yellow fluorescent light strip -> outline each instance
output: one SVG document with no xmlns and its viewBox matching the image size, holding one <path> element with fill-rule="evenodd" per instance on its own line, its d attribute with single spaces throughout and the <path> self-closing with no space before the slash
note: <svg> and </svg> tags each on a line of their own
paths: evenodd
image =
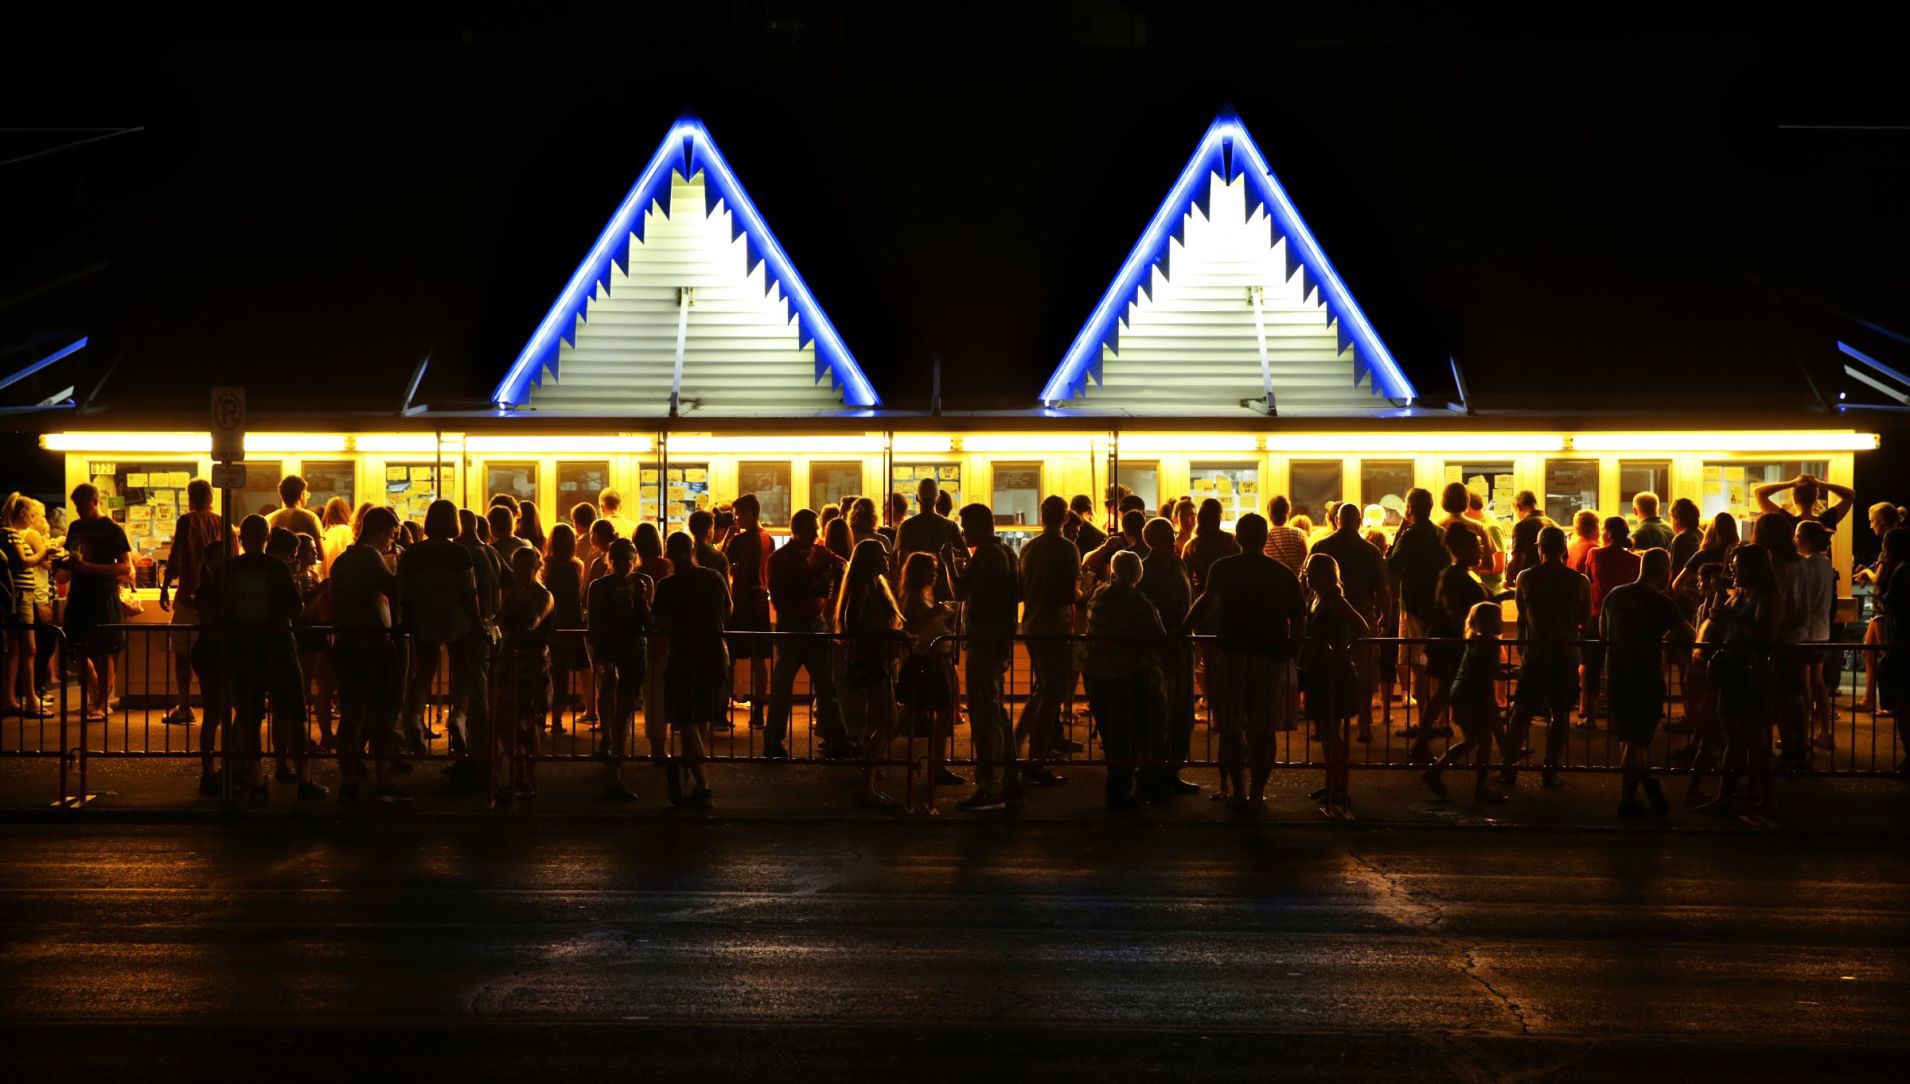
<svg viewBox="0 0 1910 1084">
<path fill-rule="evenodd" d="M 471 436 L 464 441 L 467 451 L 482 453 L 564 453 L 587 454 L 646 453 L 652 451 L 654 440 L 646 436 Z"/>
<path fill-rule="evenodd" d="M 964 451 L 979 453 L 1022 453 L 1045 454 L 1084 453 L 1090 450 L 1091 438 L 1078 435 L 1024 436 L 983 434 L 962 437 Z"/>
<path fill-rule="evenodd" d="M 1121 434 L 1118 438 L 1118 449 L 1122 454 L 1144 452 L 1229 452 L 1252 453 L 1259 450 L 1258 440 L 1253 434 L 1170 433 L 1166 434 Z"/>
<path fill-rule="evenodd" d="M 1572 439 L 1573 448 L 1580 451 L 1635 452 L 1713 451 L 1722 452 L 1788 451 L 1809 452 L 1875 450 L 1879 441 L 1878 434 L 1843 431 L 1737 431 L 1733 432 L 1618 432 L 1581 434 Z"/>
<path fill-rule="evenodd" d="M 41 446 L 52 451 L 126 452 L 158 452 L 208 455 L 212 448 L 208 434 L 184 432 L 61 432 L 44 435 Z M 247 434 L 244 445 L 247 453 L 337 453 L 347 451 L 348 438 L 340 434 L 290 433 L 257 432 Z"/>
<path fill-rule="evenodd" d="M 1400 452 L 1505 453 L 1562 451 L 1566 440 L 1558 435 L 1506 433 L 1453 434 L 1390 434 L 1366 432 L 1312 434 L 1270 434 L 1267 438 L 1267 449 L 1278 452 L 1329 452 L 1345 454 Z"/>
<path fill-rule="evenodd" d="M 669 454 L 674 457 L 686 454 L 719 454 L 726 453 L 767 455 L 854 454 L 871 454 L 881 451 L 881 442 L 879 437 L 846 434 L 838 436 L 760 436 L 738 437 L 704 436 L 669 436 L 667 443 Z"/>
</svg>

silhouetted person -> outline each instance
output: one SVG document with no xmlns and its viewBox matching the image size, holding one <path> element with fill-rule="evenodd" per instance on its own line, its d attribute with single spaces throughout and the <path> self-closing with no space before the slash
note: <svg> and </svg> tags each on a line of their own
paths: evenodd
<svg viewBox="0 0 1910 1084">
<path fill-rule="evenodd" d="M 601 748 L 607 763 L 604 798 L 613 801 L 630 801 L 637 797 L 621 779 L 622 764 L 628 753 L 628 729 L 640 704 L 646 672 L 648 640 L 653 627 L 649 604 L 650 584 L 634 570 L 636 552 L 630 540 L 617 538 L 608 546 L 608 571 L 590 584 L 588 596 L 588 633 L 605 739 Z"/>
<path fill-rule="evenodd" d="M 1110 581 L 1097 589 L 1088 604 L 1088 637 L 1083 667 L 1107 762 L 1105 801 L 1110 810 L 1130 810 L 1143 803 L 1133 790 L 1137 769 L 1157 765 L 1162 744 L 1162 676 L 1157 658 L 1165 632 L 1156 608 L 1138 588 L 1143 571 L 1142 561 L 1136 553 L 1125 550 L 1113 555 Z"/>
<path fill-rule="evenodd" d="M 1403 642 L 1399 645 L 1397 669 L 1421 707 L 1420 726 L 1404 729 L 1401 735 L 1414 737 L 1416 750 L 1427 751 L 1427 709 L 1430 698 L 1427 644 L 1414 642 L 1428 637 L 1436 606 L 1436 595 L 1440 576 L 1449 562 L 1443 540 L 1444 531 L 1432 521 L 1432 496 L 1429 490 L 1415 487 L 1406 494 L 1406 511 L 1387 555 L 1388 571 L 1399 606 L 1397 635 Z"/>
<path fill-rule="evenodd" d="M 1189 759 L 1191 736 L 1196 721 L 1194 648 L 1186 637 L 1176 636 L 1162 644 L 1159 653 L 1162 675 L 1163 717 L 1159 762 L 1142 782 L 1143 797 L 1150 799 L 1200 793 L 1200 786 L 1178 775 Z M 1185 562 L 1178 556 L 1174 527 L 1164 519 L 1149 520 L 1142 532 L 1148 550 L 1143 562 L 1139 589 L 1155 607 L 1164 628 L 1177 630 L 1184 626 L 1193 601 L 1193 587 Z"/>
<path fill-rule="evenodd" d="M 512 582 L 499 613 L 499 625 L 503 634 L 502 663 L 497 711 L 500 728 L 510 736 L 512 780 L 509 796 L 525 800 L 536 796 L 535 768 L 542 725 L 550 710 L 551 688 L 549 637 L 555 599 L 538 579 L 539 563 L 537 552 L 525 546 L 511 555 Z"/>
<path fill-rule="evenodd" d="M 956 546 L 945 543 L 940 555 L 943 568 L 948 569 L 954 596 L 965 605 L 966 663 L 965 681 L 971 730 L 977 757 L 976 792 L 957 806 L 967 812 L 991 811 L 1022 804 L 1021 779 L 1014 770 L 1018 745 L 1003 700 L 1003 675 L 1012 657 L 1019 594 L 1014 556 L 995 534 L 992 511 L 985 505 L 969 504 L 960 513 L 961 536 L 967 550 L 965 561 L 960 561 Z"/>
<path fill-rule="evenodd" d="M 1347 501 L 1336 508 L 1336 529 L 1313 545 L 1313 553 L 1332 556 L 1343 599 L 1365 621 L 1369 636 L 1380 636 L 1385 613 L 1390 609 L 1391 597 L 1383 554 L 1362 536 L 1363 516 L 1359 505 Z M 1372 705 L 1380 671 L 1381 647 L 1373 644 L 1355 644 L 1349 648 L 1355 670 L 1358 735 L 1361 741 L 1370 740 Z"/>
<path fill-rule="evenodd" d="M 1265 554 L 1266 520 L 1251 512 L 1240 519 L 1234 532 L 1242 552 L 1215 561 L 1208 573 L 1206 587 L 1188 614 L 1186 630 L 1197 629 L 1207 612 L 1215 613 L 1220 704 L 1214 718 L 1221 735 L 1221 772 L 1231 787 L 1230 807 L 1242 812 L 1265 809 L 1264 786 L 1273 764 L 1273 732 L 1291 725 L 1295 697 L 1294 644 L 1306 615 L 1300 583 L 1289 568 Z M 1249 790 L 1246 768 L 1250 761 L 1252 770 Z"/>
<path fill-rule="evenodd" d="M 1579 698 L 1579 640 L 1584 637 L 1590 617 L 1590 587 L 1587 578 L 1567 565 L 1567 542 L 1563 530 L 1553 525 L 1539 534 L 1540 564 L 1522 572 L 1515 586 L 1517 605 L 1528 641 L 1522 651 L 1519 677 L 1510 718 L 1504 782 L 1515 782 L 1516 764 L 1524 748 L 1532 718 L 1543 713 L 1548 719 L 1543 782 L 1548 789 L 1561 784 L 1558 769 L 1567 746 L 1571 713 Z"/>
<path fill-rule="evenodd" d="M 1301 685 L 1305 698 L 1306 714 L 1324 751 L 1326 781 L 1316 797 L 1327 812 L 1343 816 L 1350 805 L 1349 753 L 1344 723 L 1370 706 L 1370 689 L 1362 685 L 1355 657 L 1358 640 L 1372 634 L 1367 619 L 1346 597 L 1335 557 L 1318 548 L 1307 560 L 1303 582 L 1312 594 L 1301 658 Z M 1358 546 L 1372 553 L 1372 547 L 1357 537 L 1359 508 L 1349 505 L 1353 513 L 1343 521 L 1354 525 L 1350 536 Z"/>
<path fill-rule="evenodd" d="M 768 577 L 769 560 L 775 545 L 760 524 L 760 503 L 754 494 L 742 494 L 732 503 L 737 527 L 724 548 L 730 567 L 730 594 L 732 606 L 728 624 L 731 653 L 736 660 L 748 660 L 750 716 L 750 727 L 759 728 L 766 726 L 772 638 L 761 634 L 772 630 Z M 712 722 L 716 729 L 729 729 L 728 711 Z"/>
<path fill-rule="evenodd" d="M 1670 584 L 1670 553 L 1665 548 L 1655 547 L 1643 551 L 1638 581 L 1612 589 L 1601 611 L 1601 637 L 1606 647 L 1610 682 L 1609 695 L 1613 728 L 1622 744 L 1621 818 L 1646 816 L 1647 810 L 1635 800 L 1638 787 L 1644 787 L 1653 814 L 1662 819 L 1670 806 L 1649 770 L 1649 754 L 1667 695 L 1662 667 L 1667 639 L 1676 647 L 1690 642 L 1695 634 L 1668 593 Z"/>
<path fill-rule="evenodd" d="M 1473 605 L 1462 623 L 1466 633 L 1463 655 L 1447 695 L 1461 735 L 1422 776 L 1428 787 L 1442 799 L 1448 792 L 1441 775 L 1446 768 L 1471 756 L 1474 761 L 1475 781 L 1474 802 L 1495 803 L 1507 801 L 1507 795 L 1488 784 L 1488 755 L 1494 739 L 1504 744 L 1494 686 L 1502 661 L 1500 635 L 1504 626 L 1498 603 L 1481 600 Z M 1463 532 L 1448 532 L 1448 545 L 1457 560 L 1466 553 L 1476 553 L 1476 544 Z M 1470 567 L 1451 566 L 1471 575 Z"/>
<path fill-rule="evenodd" d="M 399 801 L 404 796 L 388 779 L 403 684 L 400 656 L 392 636 L 394 604 L 399 594 L 399 582 L 385 556 L 399 527 L 396 515 L 388 508 L 374 507 L 366 513 L 356 540 L 334 560 L 330 586 L 334 626 L 334 655 L 339 699 L 338 748 L 341 801 L 359 797 L 360 764 L 367 744 L 372 754 L 376 792 L 381 801 Z"/>
<path fill-rule="evenodd" d="M 1673 529 L 1660 516 L 1660 497 L 1654 492 L 1647 490 L 1635 494 L 1633 501 L 1633 511 L 1639 522 L 1632 534 L 1633 549 L 1639 553 L 1654 548 L 1665 549 L 1669 555 L 1674 539 Z"/>
<path fill-rule="evenodd" d="M 851 748 L 831 664 L 831 612 L 827 607 L 847 562 L 816 542 L 818 517 L 814 511 L 802 508 L 791 516 L 791 539 L 770 557 L 768 583 L 776 617 L 776 630 L 787 635 L 780 638 L 770 685 L 768 721 L 764 739 L 764 755 L 771 759 L 788 759 L 787 739 L 795 678 L 799 670 L 807 672 L 812 693 L 817 734 L 827 758 L 836 759 L 850 755 Z"/>
<path fill-rule="evenodd" d="M 672 533 L 665 554 L 674 572 L 656 585 L 653 603 L 659 646 L 663 652 L 663 715 L 670 729 L 679 734 L 681 757 L 662 760 L 671 804 L 705 807 L 713 801 L 706 774 L 711 725 L 720 716 L 727 716 L 726 689 L 729 660 L 724 633 L 731 611 L 728 587 L 718 573 L 694 564 L 692 539 L 684 532 Z M 694 789 L 685 794 L 682 775 L 686 769 L 694 781 Z"/>
<path fill-rule="evenodd" d="M 1077 680 L 1072 641 L 1080 564 L 1078 550 L 1060 534 L 1068 508 L 1059 496 L 1050 496 L 1041 503 L 1042 532 L 1023 545 L 1019 561 L 1019 581 L 1023 607 L 1021 627 L 1031 664 L 1033 685 L 1016 728 L 1016 741 L 1027 740 L 1029 762 L 1022 777 L 1033 785 L 1046 786 L 1066 781 L 1043 763 L 1051 758 L 1052 744 L 1060 729 L 1063 706 L 1071 699 Z"/>
<path fill-rule="evenodd" d="M 192 673 L 191 662 L 192 628 L 201 624 L 201 618 L 194 601 L 208 550 L 219 544 L 224 534 L 220 516 L 212 511 L 213 489 L 205 479 L 192 479 L 187 489 L 188 511 L 178 516 L 159 599 L 160 609 L 172 611 L 171 624 L 188 627 L 185 631 L 170 637 L 177 682 L 177 703 L 164 719 L 167 724 L 189 725 L 194 721 L 191 706 Z M 179 586 L 177 603 L 168 599 L 168 588 L 176 579 Z"/>
</svg>

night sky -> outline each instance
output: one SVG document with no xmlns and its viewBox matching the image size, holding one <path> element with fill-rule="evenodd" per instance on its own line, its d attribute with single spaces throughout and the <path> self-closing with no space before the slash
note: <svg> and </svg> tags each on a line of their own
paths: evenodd
<svg viewBox="0 0 1910 1084">
<path fill-rule="evenodd" d="M 1075 3 L 874 19 L 839 7 L 734 3 L 702 15 L 691 4 L 529 29 L 476 19 L 388 29 L 379 37 L 88 37 L 84 72 L 50 49 L 11 71 L 9 125 L 143 126 L 146 130 L 0 168 L 8 257 L 0 263 L 0 348 L 91 333 L 95 347 L 57 382 L 89 385 L 118 357 L 99 402 L 200 409 L 205 385 L 243 379 L 257 403 L 394 407 L 415 361 L 433 356 L 424 402 L 482 399 L 555 295 L 675 116 L 701 115 L 872 380 L 891 406 L 920 406 L 938 354 L 975 405 L 1031 401 L 1219 107 L 1236 107 L 1355 295 L 1429 401 L 1448 397 L 1447 354 L 1458 356 L 1481 404 L 1515 406 L 1569 387 L 1582 403 L 1676 409 L 1693 391 L 1810 405 L 1802 368 L 1835 378 L 1839 335 L 1906 369 L 1910 352 L 1830 310 L 1910 332 L 1910 207 L 1910 116 L 1885 35 L 1855 35 L 1820 48 L 1796 38 L 1734 39 L 1658 27 L 1638 41 L 1466 36 L 1441 21 L 1317 28 L 1244 6 L 1215 22 L 1186 5 Z M 13 131 L 0 147 L 12 159 L 85 134 Z"/>
</svg>

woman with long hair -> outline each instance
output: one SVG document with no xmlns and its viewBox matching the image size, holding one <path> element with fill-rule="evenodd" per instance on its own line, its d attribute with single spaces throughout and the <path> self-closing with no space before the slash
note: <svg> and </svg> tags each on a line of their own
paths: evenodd
<svg viewBox="0 0 1910 1084">
<path fill-rule="evenodd" d="M 1771 789 L 1770 733 L 1778 678 L 1771 663 L 1786 627 L 1785 599 L 1768 550 L 1757 544 L 1741 545 L 1732 553 L 1733 589 L 1727 601 L 1713 609 L 1703 634 L 1704 643 L 1718 645 L 1709 665 L 1709 677 L 1717 693 L 1717 711 L 1726 736 L 1719 795 L 1706 801 L 1701 791 L 1693 791 L 1700 811 L 1729 815 L 1734 813 L 1733 799 L 1738 776 L 1748 773 L 1750 795 L 1758 812 L 1770 815 L 1777 811 Z"/>
<path fill-rule="evenodd" d="M 1464 654 L 1451 685 L 1450 701 L 1453 718 L 1462 735 L 1422 776 L 1430 790 L 1443 799 L 1448 792 L 1440 774 L 1448 766 L 1472 754 L 1475 768 L 1474 802 L 1495 803 L 1507 801 L 1506 793 L 1493 789 L 1487 782 L 1489 752 L 1495 740 L 1503 747 L 1504 737 L 1494 683 L 1501 666 L 1503 619 L 1498 602 L 1480 601 L 1467 613 Z"/>
<path fill-rule="evenodd" d="M 909 733 L 927 735 L 931 748 L 940 748 L 952 732 L 956 684 L 951 643 L 936 644 L 937 640 L 951 632 L 955 613 L 952 604 L 935 600 L 935 585 L 940 572 L 937 556 L 926 552 L 911 553 L 903 565 L 901 599 L 903 627 L 911 642 L 912 653 L 904 667 L 899 693 L 909 708 Z M 933 781 L 939 785 L 962 785 L 967 781 L 943 766 Z"/>
<path fill-rule="evenodd" d="M 583 644 L 582 630 L 584 626 L 583 599 L 585 566 L 577 556 L 576 534 L 569 523 L 559 523 L 553 528 L 548 543 L 549 551 L 542 560 L 541 579 L 554 600 L 550 640 L 550 668 L 554 692 L 550 704 L 550 733 L 564 734 L 563 714 L 572 701 L 572 674 L 589 672 L 589 664 Z M 591 684 L 586 676 L 583 685 Z"/>
<path fill-rule="evenodd" d="M 1326 771 L 1325 786 L 1314 795 L 1328 815 L 1344 819 L 1351 801 L 1346 723 L 1364 707 L 1353 655 L 1355 642 L 1372 634 L 1366 619 L 1346 600 L 1337 562 L 1329 553 L 1311 553 L 1304 567 L 1303 585 L 1312 593 L 1301 660 L 1301 685 L 1306 713 L 1322 746 Z"/>
<path fill-rule="evenodd" d="M 321 516 L 320 571 L 322 577 L 329 577 L 332 565 L 338 555 L 350 546 L 354 539 L 352 506 L 342 497 L 334 496 L 324 504 Z"/>
<path fill-rule="evenodd" d="M 896 800 L 876 788 L 878 761 L 886 759 L 893 735 L 894 712 L 893 677 L 890 665 L 894 643 L 890 634 L 901 626 L 901 615 L 884 574 L 887 564 L 887 550 L 879 539 L 870 538 L 859 542 L 845 571 L 837 601 L 836 622 L 838 630 L 849 639 L 848 687 L 851 697 L 862 701 L 866 722 L 864 778 L 861 804 L 870 808 L 894 808 Z"/>
<path fill-rule="evenodd" d="M 0 621 L 16 627 L 5 630 L 4 667 L 0 667 L 5 685 L 0 690 L 0 713 L 45 716 L 46 710 L 35 686 L 34 673 L 37 648 L 34 624 L 37 618 L 35 568 L 42 566 L 51 552 L 42 541 L 36 545 L 32 524 L 32 500 L 15 491 L 0 506 L 0 551 L 5 551 L 4 573 L 12 579 L 11 608 L 0 616 Z"/>
<path fill-rule="evenodd" d="M 541 522 L 541 515 L 535 502 L 526 501 L 519 504 L 519 515 L 516 534 L 530 544 L 541 557 L 545 552 L 549 542 Z"/>
<path fill-rule="evenodd" d="M 1698 571 L 1708 564 L 1726 565 L 1733 549 L 1741 543 L 1737 519 L 1730 512 L 1718 512 L 1706 527 L 1698 550 L 1682 568 L 1674 569 L 1673 596 L 1693 600 L 1698 590 Z"/>
<path fill-rule="evenodd" d="M 638 560 L 637 570 L 656 584 L 669 575 L 673 568 L 665 555 L 662 536 L 654 522 L 645 521 L 638 524 L 633 533 L 633 542 Z"/>
</svg>

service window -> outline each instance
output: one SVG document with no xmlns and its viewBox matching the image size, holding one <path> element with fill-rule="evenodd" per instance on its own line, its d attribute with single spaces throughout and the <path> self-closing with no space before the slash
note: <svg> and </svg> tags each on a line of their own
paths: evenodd
<svg viewBox="0 0 1910 1084">
<path fill-rule="evenodd" d="M 1477 462 L 1446 465 L 1447 482 L 1461 481 L 1470 492 L 1478 493 L 1483 499 L 1485 508 L 1500 519 L 1510 521 L 1514 514 L 1514 465 L 1509 462 Z"/>
<path fill-rule="evenodd" d="M 243 463 L 247 477 L 244 487 L 234 490 L 231 517 L 235 532 L 239 523 L 247 516 L 254 514 L 267 514 L 278 509 L 281 503 L 277 487 L 282 478 L 282 461 L 258 461 L 248 460 Z"/>
<path fill-rule="evenodd" d="M 1398 527 L 1402 522 L 1405 509 L 1405 496 L 1414 486 L 1414 464 L 1410 461 L 1387 461 L 1363 460 L 1361 466 L 1361 501 L 1363 506 L 1379 505 L 1384 511 L 1383 527 L 1390 529 Z"/>
<path fill-rule="evenodd" d="M 1806 473 L 1821 479 L 1829 472 L 1826 461 L 1770 461 L 1758 462 L 1733 461 L 1703 463 L 1700 507 L 1704 517 L 1709 518 L 1722 511 L 1729 511 L 1746 529 L 1759 512 L 1752 491 L 1760 484 L 1786 481 Z M 1781 506 L 1787 505 L 1793 495 L 1783 491 L 1772 498 Z"/>
<path fill-rule="evenodd" d="M 402 519 L 422 523 L 431 504 L 443 492 L 455 492 L 456 467 L 447 465 L 441 470 L 436 462 L 408 463 L 393 462 L 385 465 L 385 501 Z"/>
<path fill-rule="evenodd" d="M 1158 464 L 1150 462 L 1121 462 L 1118 466 L 1118 483 L 1127 487 L 1130 493 L 1141 498 L 1150 512 L 1157 509 L 1161 501 Z"/>
<path fill-rule="evenodd" d="M 1580 510 L 1597 510 L 1600 487 L 1599 463 L 1595 460 L 1548 460 L 1545 469 L 1545 510 L 1547 516 L 1570 532 L 1570 526 Z"/>
<path fill-rule="evenodd" d="M 951 463 L 915 462 L 896 461 L 893 466 L 891 482 L 893 491 L 902 493 L 913 499 L 921 478 L 935 478 L 941 492 L 948 494 L 953 508 L 958 510 L 963 503 L 961 466 Z"/>
<path fill-rule="evenodd" d="M 198 464 L 192 461 L 99 461 L 89 461 L 87 480 L 99 490 L 102 511 L 125 530 L 136 556 L 166 557 L 175 528 L 177 517 L 189 508 L 187 490 Z"/>
<path fill-rule="evenodd" d="M 334 497 L 341 498 L 356 511 L 355 465 L 348 461 L 325 461 L 305 460 L 301 466 L 301 472 L 308 486 L 308 506 L 322 517 L 322 508 Z"/>
<path fill-rule="evenodd" d="M 1223 508 L 1222 518 L 1223 528 L 1231 530 L 1241 516 L 1259 510 L 1258 467 L 1250 465 L 1213 464 L 1195 463 L 1190 468 L 1191 495 L 1197 505 L 1209 497 L 1219 500 Z"/>
<path fill-rule="evenodd" d="M 1637 523 L 1632 514 L 1632 501 L 1639 492 L 1652 492 L 1660 498 L 1661 515 L 1667 510 L 1675 495 L 1669 492 L 1671 464 L 1667 461 L 1638 461 L 1626 460 L 1619 463 L 1619 496 L 1623 515 Z"/>
<path fill-rule="evenodd" d="M 1316 526 L 1328 526 L 1325 517 L 1328 504 L 1343 500 L 1343 464 L 1338 460 L 1312 462 L 1298 461 L 1290 462 L 1288 495 L 1293 515 L 1305 515 Z"/>
<path fill-rule="evenodd" d="M 759 501 L 761 523 L 766 527 L 787 527 L 792 510 L 791 465 L 788 461 L 743 461 L 738 464 L 738 494 L 753 493 Z"/>
<path fill-rule="evenodd" d="M 812 461 L 809 468 L 809 508 L 818 512 L 826 507 L 838 504 L 844 497 L 862 494 L 862 463 L 854 461 L 834 462 L 820 462 Z"/>
<path fill-rule="evenodd" d="M 686 527 L 689 512 L 712 507 L 707 464 L 681 464 L 671 463 L 666 472 L 654 467 L 642 468 L 642 496 L 641 519 L 654 522 L 658 517 L 658 499 L 662 500 L 667 514 L 666 525 L 669 531 Z"/>
<path fill-rule="evenodd" d="M 485 481 L 484 504 L 488 508 L 492 498 L 501 495 L 509 495 L 521 504 L 527 503 L 536 505 L 538 501 L 538 465 L 534 462 L 511 462 L 489 461 L 485 467 Z M 567 520 L 566 509 L 560 509 L 559 521 Z"/>
<path fill-rule="evenodd" d="M 610 464 L 605 461 L 561 461 L 556 464 L 556 511 L 560 520 L 569 522 L 571 509 L 581 502 L 595 506 L 602 491 L 610 486 Z"/>
<path fill-rule="evenodd" d="M 996 525 L 1029 525 L 1040 523 L 1039 506 L 1043 496 L 1041 489 L 1042 469 L 1039 463 L 998 463 L 993 466 L 993 488 L 991 505 Z"/>
</svg>

